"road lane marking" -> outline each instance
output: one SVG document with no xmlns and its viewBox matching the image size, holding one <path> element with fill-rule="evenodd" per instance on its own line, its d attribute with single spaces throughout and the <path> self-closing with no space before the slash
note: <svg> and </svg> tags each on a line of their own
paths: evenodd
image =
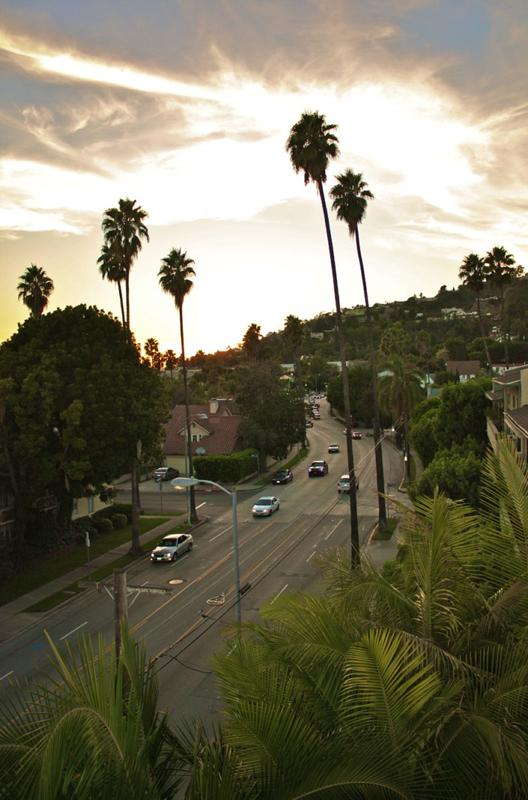
<svg viewBox="0 0 528 800">
<path fill-rule="evenodd" d="M 342 520 L 340 520 L 330 532 L 324 537 L 325 541 L 329 539 L 330 537 L 341 524 Z"/>
<path fill-rule="evenodd" d="M 205 501 L 200 504 L 196 506 L 196 511 L 207 504 L 207 501 Z"/>
<path fill-rule="evenodd" d="M 316 551 L 314 550 L 306 560 L 307 564 L 316 554 Z"/>
<path fill-rule="evenodd" d="M 132 599 L 128 606 L 129 608 L 132 607 L 132 606 L 139 596 L 140 595 L 140 591 L 138 590 L 135 595 Z M 140 585 L 142 586 L 144 586 L 150 581 L 146 580 Z"/>
<path fill-rule="evenodd" d="M 61 641 L 65 639 L 83 627 L 88 624 L 87 620 L 75 628 L 60 638 L 60 642 Z"/>
<path fill-rule="evenodd" d="M 286 584 L 273 599 L 271 602 L 271 604 L 275 602 L 280 596 L 288 587 L 288 584 Z"/>
<path fill-rule="evenodd" d="M 232 529 L 232 525 L 230 525 L 224 529 L 217 534 L 209 540 L 211 542 L 215 540 L 225 533 Z"/>
<path fill-rule="evenodd" d="M 7 673 L 0 677 L 0 681 L 2 681 L 6 678 L 13 674 L 14 674 L 14 670 L 11 670 L 11 671 Z"/>
</svg>

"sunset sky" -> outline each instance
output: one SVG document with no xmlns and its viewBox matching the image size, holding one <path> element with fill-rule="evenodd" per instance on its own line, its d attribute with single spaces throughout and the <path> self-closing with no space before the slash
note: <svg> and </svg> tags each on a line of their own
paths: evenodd
<svg viewBox="0 0 528 800">
<path fill-rule="evenodd" d="M 155 336 L 163 349 L 179 349 L 177 318 L 172 302 L 158 287 L 159 261 L 175 246 L 195 260 L 196 283 L 184 306 L 188 354 L 236 346 L 250 322 L 260 324 L 263 332 L 281 329 L 288 313 L 306 319 L 333 308 L 333 295 L 321 212 L 315 189 L 293 172 L 284 146 L 290 129 L 304 110 L 317 110 L 338 127 L 341 155 L 330 167 L 327 188 L 346 167 L 362 173 L 374 195 L 360 231 L 372 302 L 435 294 L 442 283 L 454 287 L 463 256 L 502 245 L 528 267 L 528 4 L 523 0 L 149 0 L 0 0 L 0 341 L 12 335 L 28 313 L 16 294 L 17 279 L 31 262 L 43 267 L 56 284 L 48 309 L 84 302 L 119 314 L 117 289 L 100 278 L 96 262 L 102 244 L 101 217 L 121 196 L 135 199 L 148 213 L 150 239 L 133 268 L 131 321 L 139 342 Z M 344 224 L 332 222 L 343 307 L 363 302 L 354 248 Z"/>
</svg>

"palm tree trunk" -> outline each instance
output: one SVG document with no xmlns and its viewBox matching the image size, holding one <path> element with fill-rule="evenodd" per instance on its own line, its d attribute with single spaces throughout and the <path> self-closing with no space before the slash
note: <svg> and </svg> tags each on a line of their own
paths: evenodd
<svg viewBox="0 0 528 800">
<path fill-rule="evenodd" d="M 356 224 L 355 231 L 356 246 L 359 262 L 366 310 L 369 354 L 371 372 L 373 412 L 373 426 L 378 502 L 378 522 L 380 530 L 385 531 L 387 527 L 387 519 L 385 497 L 385 489 L 381 435 L 380 428 L 380 416 L 378 399 L 376 354 L 374 344 L 372 317 L 369 302 L 366 278 L 361 250 L 358 226 Z"/>
<path fill-rule="evenodd" d="M 129 269 L 127 269 L 125 273 L 125 291 L 126 313 L 126 327 L 129 332 L 130 330 L 130 308 L 129 285 Z"/>
<path fill-rule="evenodd" d="M 131 481 L 131 546 L 128 554 L 136 555 L 141 553 L 139 517 L 140 519 L 140 507 L 139 486 L 137 444 L 136 446 L 136 452 L 131 461 L 130 471 Z M 127 269 L 125 275 L 125 284 L 126 314 L 124 318 L 124 326 L 128 337 L 130 340 L 130 314 L 129 291 L 129 269 Z"/>
<path fill-rule="evenodd" d="M 344 334 L 342 320 L 336 266 L 330 225 L 322 181 L 318 180 L 317 184 L 323 212 L 329 252 L 335 301 L 336 311 L 336 318 L 343 385 L 343 394 L 348 470 L 350 478 L 350 490 L 349 494 L 350 514 L 351 558 L 351 567 L 357 567 L 360 561 L 359 540 L 359 529 L 357 507 L 356 482 L 351 431 L 350 396 Z"/>
<path fill-rule="evenodd" d="M 509 368 L 509 355 L 508 336 L 506 332 L 505 315 L 504 290 L 504 286 L 502 285 L 500 286 L 501 306 L 501 324 L 502 332 L 504 343 L 504 352 L 505 356 L 506 368 Z"/>
<path fill-rule="evenodd" d="M 479 322 L 479 326 L 485 352 L 487 363 L 487 371 L 490 375 L 492 371 L 492 364 L 491 360 L 488 346 L 485 335 L 481 312 L 480 295 L 479 291 L 476 293 L 477 305 L 477 309 Z"/>
<path fill-rule="evenodd" d="M 121 285 L 121 281 L 117 281 L 117 285 L 118 289 L 120 305 L 122 321 L 123 327 L 126 328 L 126 321 L 124 303 L 123 299 L 123 295 Z"/>
<path fill-rule="evenodd" d="M 179 305 L 180 332 L 182 356 L 182 371 L 184 387 L 185 416 L 186 418 L 186 442 L 189 476 L 193 476 L 191 431 L 190 422 L 187 371 L 185 357 L 184 335 L 183 316 L 183 305 Z M 194 487 L 191 486 L 189 490 L 190 494 L 190 522 L 194 525 L 198 520 L 196 509 Z"/>
</svg>

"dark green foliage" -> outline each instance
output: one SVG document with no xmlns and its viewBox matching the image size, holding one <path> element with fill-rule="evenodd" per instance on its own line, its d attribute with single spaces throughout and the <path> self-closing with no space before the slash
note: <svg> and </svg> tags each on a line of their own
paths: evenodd
<svg viewBox="0 0 528 800">
<path fill-rule="evenodd" d="M 435 404 L 422 414 L 416 419 L 414 415 L 410 429 L 410 438 L 412 443 L 424 465 L 427 466 L 432 460 L 438 449 L 438 443 L 436 434 L 438 423 L 438 404 Z"/>
<path fill-rule="evenodd" d="M 480 474 L 482 459 L 481 452 L 474 442 L 471 447 L 472 441 L 468 440 L 462 445 L 455 445 L 448 449 L 439 450 L 424 471 L 421 477 L 413 486 L 410 493 L 413 500 L 420 496 L 433 496 L 436 487 L 453 500 L 465 500 L 471 505 L 477 508 L 479 501 L 479 492 Z"/>
<path fill-rule="evenodd" d="M 239 372 L 236 397 L 243 419 L 240 429 L 240 436 L 244 446 L 256 448 L 261 456 L 261 467 L 264 463 L 264 457 L 268 455 L 278 459 L 286 458 L 291 446 L 297 443 L 304 443 L 305 431 L 304 400 L 294 391 L 284 386 L 275 367 L 270 364 L 260 363 L 257 369 L 244 369 Z"/>
<path fill-rule="evenodd" d="M 131 516 L 132 510 L 131 504 L 125 503 L 115 503 L 111 506 L 114 513 L 125 514 L 128 524 L 131 520 Z"/>
<path fill-rule="evenodd" d="M 125 514 L 113 513 L 110 518 L 112 522 L 115 529 L 121 529 L 125 527 L 128 523 L 127 517 Z"/>
<path fill-rule="evenodd" d="M 105 517 L 101 517 L 103 518 L 98 518 L 94 520 L 98 532 L 102 534 L 111 532 L 115 529 L 111 518 Z"/>
<path fill-rule="evenodd" d="M 352 420 L 356 423 L 360 423 L 366 426 L 372 425 L 372 390 L 371 369 L 366 366 L 356 365 L 348 368 L 351 414 Z M 339 374 L 328 382 L 327 391 L 327 398 L 332 408 L 343 414 L 343 401 L 342 378 Z M 387 415 L 385 422 L 389 420 Z"/>
<path fill-rule="evenodd" d="M 242 451 L 237 452 L 227 455 L 215 455 L 196 457 L 193 462 L 196 477 L 203 479 L 210 480 L 222 483 L 236 483 L 248 475 L 256 471 L 257 460 L 256 459 L 256 451 L 252 449 L 247 449 Z"/>
<path fill-rule="evenodd" d="M 440 448 L 448 448 L 456 444 L 462 444 L 468 436 L 475 440 L 480 446 L 482 453 L 487 445 L 486 422 L 486 414 L 491 404 L 484 394 L 490 383 L 487 379 L 475 379 L 462 384 L 449 384 L 443 389 L 438 410 L 436 437 Z"/>
<path fill-rule="evenodd" d="M 163 424 L 167 414 L 157 376 L 146 366 L 140 364 L 136 348 L 125 336 L 122 326 L 111 316 L 95 308 L 82 305 L 31 318 L 0 349 L 0 384 L 7 414 L 3 430 L 11 467 L 11 486 L 18 508 L 17 533 L 19 544 L 24 540 L 28 512 L 44 494 L 52 494 L 58 501 L 56 523 L 61 531 L 66 531 L 70 524 L 73 498 L 83 496 L 87 490 L 101 490 L 117 476 L 127 471 L 140 440 L 145 458 L 159 450 Z"/>
</svg>

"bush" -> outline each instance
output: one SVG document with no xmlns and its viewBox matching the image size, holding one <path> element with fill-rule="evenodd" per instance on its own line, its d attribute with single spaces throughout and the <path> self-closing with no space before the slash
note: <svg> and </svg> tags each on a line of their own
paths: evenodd
<svg viewBox="0 0 528 800">
<path fill-rule="evenodd" d="M 121 529 L 126 526 L 128 522 L 126 514 L 113 513 L 110 518 L 112 522 L 115 529 Z"/>
<path fill-rule="evenodd" d="M 103 517 L 94 519 L 97 530 L 100 534 L 110 533 L 114 530 L 114 526 L 111 519 L 107 517 Z"/>
<path fill-rule="evenodd" d="M 469 437 L 465 445 L 457 445 L 451 448 L 438 451 L 434 458 L 424 471 L 421 477 L 410 489 L 410 495 L 413 500 L 421 495 L 432 496 L 436 487 L 453 500 L 465 500 L 476 508 L 479 502 L 480 469 L 482 461 L 480 453 L 476 447 L 471 448 Z"/>
<path fill-rule="evenodd" d="M 254 472 L 256 468 L 255 450 L 251 449 L 246 450 L 233 453 L 229 455 L 203 456 L 193 460 L 196 477 L 207 480 L 229 483 L 236 483 L 246 476 Z"/>
<path fill-rule="evenodd" d="M 111 514 L 124 514 L 126 517 L 128 523 L 132 522 L 131 521 L 132 515 L 132 505 L 127 503 L 114 503 L 110 510 Z"/>
</svg>

